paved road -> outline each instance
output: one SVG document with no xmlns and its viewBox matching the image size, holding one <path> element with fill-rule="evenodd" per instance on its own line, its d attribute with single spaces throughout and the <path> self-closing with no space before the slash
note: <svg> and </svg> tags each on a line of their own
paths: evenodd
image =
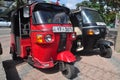
<svg viewBox="0 0 120 80">
<path fill-rule="evenodd" d="M 3 53 L 4 54 L 0 55 L 0 80 L 67 80 L 57 69 L 57 67 L 55 68 L 45 70 L 39 69 L 34 68 L 25 62 L 21 61 L 14 61 L 11 59 L 11 55 L 9 54 L 10 38 L 8 33 L 8 36 L 3 37 L 5 36 L 0 37 L 0 42 L 1 40 L 3 48 Z M 115 52 L 114 51 L 113 56 L 111 59 L 107 59 L 103 58 L 98 55 L 84 56 L 77 56 L 77 62 L 75 64 L 76 68 L 76 72 L 79 74 L 72 80 L 120 80 L 120 54 L 118 54 Z"/>
<path fill-rule="evenodd" d="M 3 36 L 10 34 L 10 28 L 0 28 L 0 36 L 2 36 L 5 35 Z"/>
</svg>

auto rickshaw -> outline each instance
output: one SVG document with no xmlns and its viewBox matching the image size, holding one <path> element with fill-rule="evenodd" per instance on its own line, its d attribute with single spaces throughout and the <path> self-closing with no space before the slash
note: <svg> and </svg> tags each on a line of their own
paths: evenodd
<svg viewBox="0 0 120 80">
<path fill-rule="evenodd" d="M 11 29 L 11 41 L 10 52 L 12 55 L 12 59 L 15 60 L 19 58 L 26 59 L 26 61 L 35 67 L 38 68 L 44 69 L 49 68 L 53 68 L 56 64 L 59 65 L 59 68 L 63 75 L 67 78 L 74 78 L 76 75 L 74 64 L 75 60 L 76 62 L 76 57 L 72 54 L 70 50 L 72 46 L 72 41 L 76 39 L 76 35 L 74 31 L 73 30 L 72 24 L 68 23 L 70 22 L 69 15 L 70 11 L 68 8 L 58 5 L 50 3 L 37 2 L 33 2 L 19 7 L 14 11 L 13 11 L 11 17 L 12 15 L 11 22 L 12 22 Z"/>
<path fill-rule="evenodd" d="M 100 56 L 107 58 L 110 58 L 112 55 L 112 51 L 110 46 L 114 45 L 113 44 L 112 42 L 105 40 L 105 37 L 108 31 L 108 28 L 107 30 L 106 25 L 103 19 L 100 15 L 97 10 L 91 8 L 83 7 L 78 8 L 80 9 L 73 10 L 72 9 L 70 18 L 75 30 L 77 34 L 77 37 L 73 44 L 71 51 L 73 52 L 77 52 L 76 51 L 77 48 L 82 46 L 83 47 L 83 51 L 92 51 L 96 49 L 99 49 L 100 51 Z"/>
</svg>

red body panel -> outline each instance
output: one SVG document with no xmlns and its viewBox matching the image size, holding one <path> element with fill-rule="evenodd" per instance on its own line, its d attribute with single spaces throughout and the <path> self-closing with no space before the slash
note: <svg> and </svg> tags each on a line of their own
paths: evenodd
<svg viewBox="0 0 120 80">
<path fill-rule="evenodd" d="M 70 35 L 73 33 L 67 33 L 67 37 L 68 35 L 67 39 L 66 50 L 68 51 L 65 51 L 62 53 L 63 52 L 59 53 L 57 52 L 60 40 L 60 33 L 53 33 L 52 31 L 52 27 L 55 26 L 60 26 L 60 25 L 56 25 L 50 24 L 51 25 L 47 24 L 49 25 L 42 25 L 32 26 L 31 37 L 31 44 L 32 42 L 31 49 L 31 56 L 32 54 L 34 61 L 35 59 L 35 63 L 39 63 L 38 65 L 36 64 L 35 65 L 40 68 L 41 68 L 45 67 L 44 68 L 46 67 L 41 64 L 45 63 L 51 66 L 51 67 L 55 65 L 52 63 L 57 61 L 55 60 L 59 60 L 67 62 L 74 62 L 76 60 L 74 56 L 71 52 L 69 52 L 71 48 L 72 44 L 72 40 Z M 38 44 L 36 41 L 36 36 L 39 34 L 48 34 L 50 33 L 54 34 L 55 39 L 53 43 L 42 44 Z M 69 27 L 67 26 L 71 27 L 71 25 L 62 25 L 63 26 L 64 26 Z"/>
<path fill-rule="evenodd" d="M 53 60 L 47 61 L 48 62 L 43 62 L 39 60 L 36 58 L 34 58 L 34 66 L 38 68 L 50 68 L 54 67 L 54 64 Z"/>
<path fill-rule="evenodd" d="M 30 38 L 26 38 L 28 39 L 21 39 L 20 42 L 21 47 L 20 45 L 21 51 L 20 57 L 24 58 L 25 57 L 27 56 L 27 49 L 26 51 L 27 47 L 30 47 L 31 46 L 31 42 Z"/>
<path fill-rule="evenodd" d="M 11 33 L 11 41 L 10 46 L 13 50 L 14 51 L 16 52 L 17 49 L 15 48 L 17 48 L 16 45 L 20 46 L 20 51 L 21 51 L 19 56 L 22 58 L 25 58 L 27 55 L 27 50 L 26 52 L 27 47 L 31 47 L 31 42 L 30 38 L 22 39 L 20 39 L 20 45 L 16 44 L 14 35 Z"/>
<path fill-rule="evenodd" d="M 57 55 L 57 60 L 70 63 L 73 62 L 77 61 L 76 60 L 75 56 L 69 51 L 64 51 L 60 53 Z"/>
</svg>

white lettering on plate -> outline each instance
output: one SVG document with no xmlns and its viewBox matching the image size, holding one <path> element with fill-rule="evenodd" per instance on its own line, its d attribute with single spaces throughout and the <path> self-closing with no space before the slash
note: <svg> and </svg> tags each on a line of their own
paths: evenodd
<svg viewBox="0 0 120 80">
<path fill-rule="evenodd" d="M 65 27 L 61 26 L 63 27 L 59 26 L 54 26 L 52 30 L 54 31 L 52 32 L 73 32 L 73 27 Z"/>
</svg>

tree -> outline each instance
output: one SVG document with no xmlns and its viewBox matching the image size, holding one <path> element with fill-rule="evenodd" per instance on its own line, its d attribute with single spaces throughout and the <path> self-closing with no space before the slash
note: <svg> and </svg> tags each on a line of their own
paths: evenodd
<svg viewBox="0 0 120 80">
<path fill-rule="evenodd" d="M 4 0 L 0 0 L 0 6 L 4 6 Z"/>
<path fill-rule="evenodd" d="M 92 4 L 88 1 L 84 1 L 80 3 L 78 3 L 76 4 L 76 8 L 79 8 L 81 6 L 88 7 Z"/>
<path fill-rule="evenodd" d="M 116 14 L 119 12 L 120 2 L 119 0 L 90 0 L 88 1 L 84 1 L 80 3 L 77 3 L 76 6 L 77 8 L 81 6 L 90 7 L 90 8 L 94 8 L 100 12 L 100 13 L 104 18 L 107 25 L 110 25 L 108 24 L 113 23 L 116 17 Z"/>
</svg>

